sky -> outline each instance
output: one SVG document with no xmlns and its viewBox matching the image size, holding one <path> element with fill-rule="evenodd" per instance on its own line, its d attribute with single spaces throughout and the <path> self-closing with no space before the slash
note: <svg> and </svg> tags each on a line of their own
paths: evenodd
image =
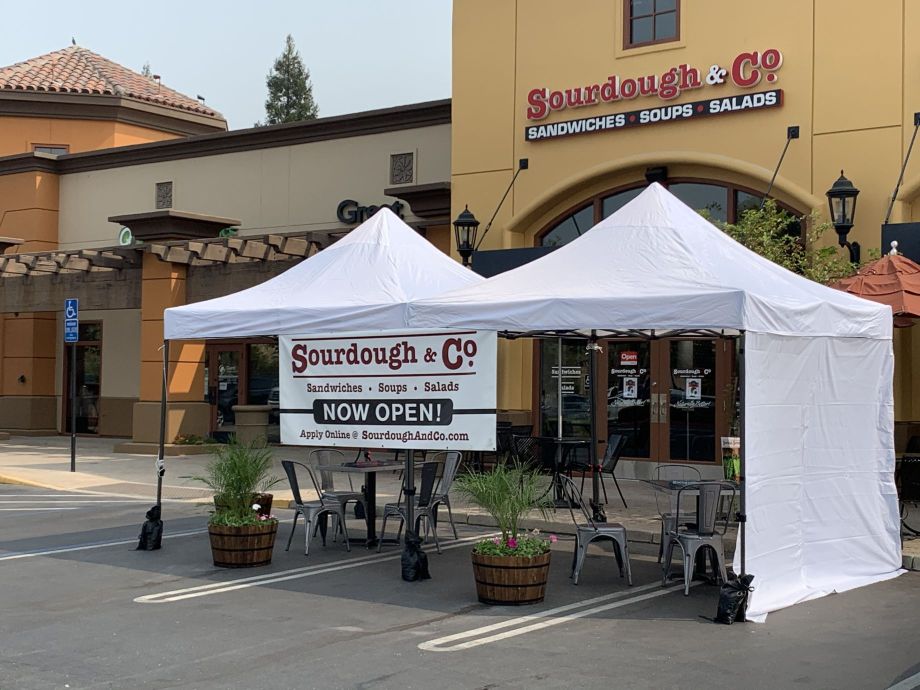
<svg viewBox="0 0 920 690">
<path fill-rule="evenodd" d="M 165 85 L 192 97 L 203 95 L 208 106 L 224 114 L 231 129 L 245 128 L 264 118 L 265 78 L 282 49 L 285 37 L 290 32 L 310 74 L 321 117 L 451 97 L 451 0 L 239 0 L 161 0 L 143 3 L 106 0 L 51 0 L 45 3 L 4 3 L 4 36 L 0 46 L 0 65 L 7 65 L 69 46 L 73 37 L 78 44 L 138 72 L 147 61 Z"/>
</svg>

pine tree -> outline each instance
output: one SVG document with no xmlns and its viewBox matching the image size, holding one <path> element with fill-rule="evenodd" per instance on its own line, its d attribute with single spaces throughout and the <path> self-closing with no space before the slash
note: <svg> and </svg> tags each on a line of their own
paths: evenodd
<svg viewBox="0 0 920 690">
<path fill-rule="evenodd" d="M 266 80 L 268 91 L 268 97 L 265 103 L 266 117 L 265 123 L 270 125 L 298 121 L 315 119 L 318 114 L 318 107 L 313 98 L 309 72 L 306 68 L 290 34 L 286 37 L 284 51 L 276 61 Z"/>
</svg>

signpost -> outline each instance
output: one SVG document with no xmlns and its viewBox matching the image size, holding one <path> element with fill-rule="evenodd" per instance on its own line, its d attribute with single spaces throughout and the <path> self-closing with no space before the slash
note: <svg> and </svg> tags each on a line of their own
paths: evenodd
<svg viewBox="0 0 920 690">
<path fill-rule="evenodd" d="M 71 452 L 70 471 L 75 472 L 76 466 L 76 344 L 79 339 L 79 300 L 75 298 L 65 299 L 64 316 L 64 343 L 70 343 L 71 354 L 70 361 L 70 402 Z"/>
</svg>

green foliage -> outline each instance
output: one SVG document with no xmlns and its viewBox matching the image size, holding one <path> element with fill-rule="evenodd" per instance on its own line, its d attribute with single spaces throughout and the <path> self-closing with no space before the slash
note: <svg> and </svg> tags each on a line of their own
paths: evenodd
<svg viewBox="0 0 920 690">
<path fill-rule="evenodd" d="M 256 495 L 264 492 L 281 482 L 280 478 L 271 474 L 273 459 L 269 449 L 251 444 L 242 444 L 234 439 L 227 445 L 220 447 L 215 458 L 208 463 L 204 476 L 196 476 L 191 478 L 208 486 L 215 493 L 215 503 L 220 506 L 210 520 L 211 524 L 233 525 L 256 524 L 253 520 L 255 512 L 252 507 Z"/>
<path fill-rule="evenodd" d="M 474 552 L 481 555 L 496 556 L 517 556 L 531 558 L 549 552 L 551 543 L 557 541 L 555 535 L 549 535 L 546 539 L 539 535 L 539 531 L 535 530 L 530 534 L 524 534 L 505 540 L 498 537 L 482 540 L 475 545 Z"/>
<path fill-rule="evenodd" d="M 141 75 L 149 79 L 152 79 L 153 75 L 151 67 L 149 61 L 144 63 L 141 71 Z"/>
<path fill-rule="evenodd" d="M 786 269 L 822 284 L 827 284 L 853 274 L 856 268 L 836 245 L 819 247 L 820 238 L 833 227 L 827 222 L 821 222 L 815 213 L 808 218 L 806 235 L 803 239 L 798 234 L 789 232 L 789 228 L 797 219 L 791 214 L 778 208 L 773 200 L 768 199 L 762 209 L 751 209 L 745 212 L 736 224 L 716 223 L 724 232 L 743 245 Z"/>
<path fill-rule="evenodd" d="M 455 484 L 459 493 L 488 512 L 496 521 L 502 533 L 502 543 L 518 535 L 518 526 L 522 517 L 531 510 L 538 510 L 545 520 L 552 502 L 538 473 L 519 464 L 507 465 L 500 464 L 489 472 L 474 472 L 456 477 Z"/>
<path fill-rule="evenodd" d="M 209 520 L 209 524 L 219 526 L 235 527 L 264 524 L 273 522 L 277 522 L 277 518 L 270 516 L 260 516 L 255 510 L 250 507 L 249 511 L 245 513 L 239 514 L 223 511 L 218 511 L 213 514 Z"/>
<path fill-rule="evenodd" d="M 301 57 L 294 44 L 291 34 L 286 37 L 284 51 L 276 60 L 266 79 L 268 97 L 265 103 L 266 117 L 265 124 L 271 125 L 283 123 L 315 119 L 318 115 L 318 107 L 313 98 L 312 87 L 309 70 L 305 67 Z"/>
<path fill-rule="evenodd" d="M 217 444 L 218 442 L 210 436 L 206 437 L 202 437 L 194 434 L 180 434 L 175 437 L 174 442 L 175 445 L 198 445 Z"/>
</svg>

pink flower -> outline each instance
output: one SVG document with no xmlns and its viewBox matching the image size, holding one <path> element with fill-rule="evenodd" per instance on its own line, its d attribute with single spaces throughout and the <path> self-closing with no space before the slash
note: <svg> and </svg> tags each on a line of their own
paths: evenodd
<svg viewBox="0 0 920 690">
<path fill-rule="evenodd" d="M 501 543 L 501 541 L 499 537 L 493 537 L 491 541 L 496 545 L 500 545 Z"/>
<path fill-rule="evenodd" d="M 553 534 L 552 533 L 549 537 L 550 544 L 551 543 L 556 543 L 558 540 L 557 536 Z"/>
<path fill-rule="evenodd" d="M 511 549 L 516 549 L 518 544 L 517 545 L 517 540 L 513 537 L 512 537 L 507 540 L 507 546 Z"/>
</svg>

